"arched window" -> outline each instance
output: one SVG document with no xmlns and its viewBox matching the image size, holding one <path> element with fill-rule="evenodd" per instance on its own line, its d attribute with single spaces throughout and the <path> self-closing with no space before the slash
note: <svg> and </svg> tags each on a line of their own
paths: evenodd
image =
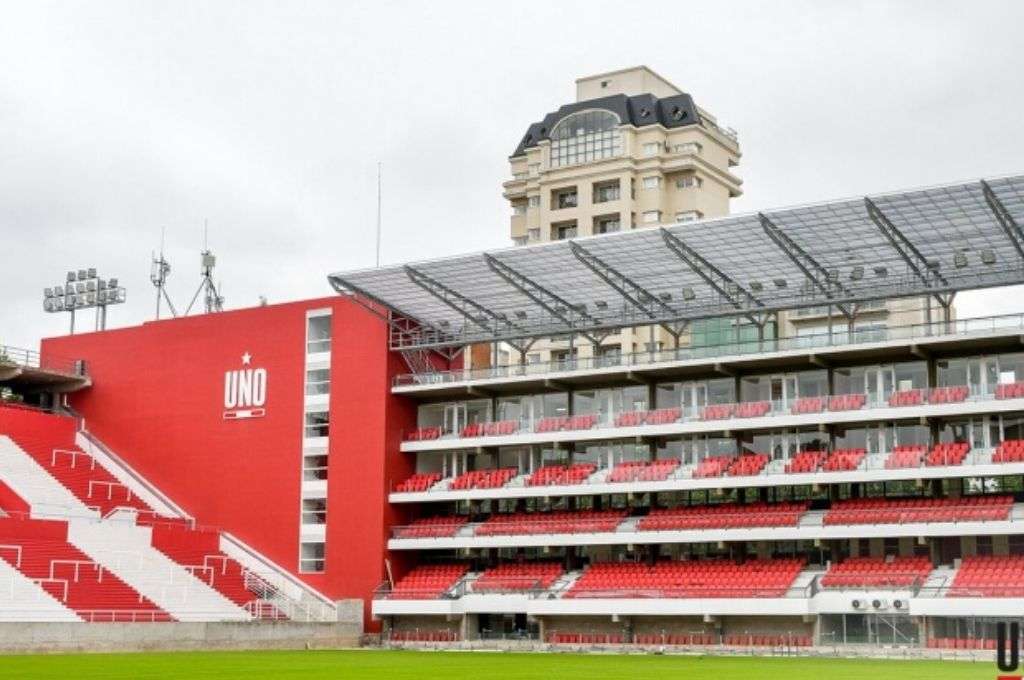
<svg viewBox="0 0 1024 680">
<path fill-rule="evenodd" d="M 620 123 L 619 118 L 613 113 L 603 110 L 589 110 L 573 114 L 564 118 L 556 125 L 551 134 L 551 167 L 567 166 L 616 156 L 622 154 L 622 138 L 618 127 Z"/>
</svg>

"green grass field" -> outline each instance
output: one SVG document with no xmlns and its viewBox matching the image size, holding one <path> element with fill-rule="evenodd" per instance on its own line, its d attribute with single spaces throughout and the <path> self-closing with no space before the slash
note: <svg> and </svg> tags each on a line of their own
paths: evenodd
<svg viewBox="0 0 1024 680">
<path fill-rule="evenodd" d="M 638 655 L 603 655 L 382 651 L 346 651 L 184 653 L 0 656 L 0 678 L 83 680 L 103 680 L 172 678 L 193 679 L 252 679 L 419 680 L 437 678 L 484 680 L 609 680 L 689 678 L 719 680 L 943 680 L 992 679 L 998 675 L 994 664 L 932 661 L 889 661 L 799 658 L 701 657 Z"/>
</svg>

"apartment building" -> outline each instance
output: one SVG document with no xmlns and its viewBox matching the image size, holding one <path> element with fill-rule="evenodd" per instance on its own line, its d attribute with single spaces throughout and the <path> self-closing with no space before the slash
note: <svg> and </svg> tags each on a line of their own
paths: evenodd
<svg viewBox="0 0 1024 680">
<path fill-rule="evenodd" d="M 511 176 L 502 186 L 512 210 L 510 235 L 514 245 L 525 245 L 686 223 L 700 230 L 700 222 L 729 215 L 731 199 L 741 195 L 743 180 L 734 173 L 742 157 L 737 133 L 695 102 L 692 96 L 644 65 L 580 78 L 576 82 L 576 101 L 563 105 L 528 127 L 509 159 Z M 836 308 L 821 307 L 776 315 L 759 328 L 746 317 L 697 322 L 674 336 L 663 328 L 631 328 L 604 339 L 600 347 L 576 346 L 558 338 L 534 344 L 528 356 L 530 362 L 567 361 L 599 354 L 614 360 L 615 355 L 685 346 L 755 340 L 759 337 L 786 337 L 827 332 L 848 333 L 852 328 L 862 332 L 926 322 L 930 303 L 932 318 L 939 318 L 938 302 L 918 298 L 862 305 L 852 321 Z M 515 353 L 497 347 L 488 359 L 499 364 L 514 358 Z"/>
</svg>

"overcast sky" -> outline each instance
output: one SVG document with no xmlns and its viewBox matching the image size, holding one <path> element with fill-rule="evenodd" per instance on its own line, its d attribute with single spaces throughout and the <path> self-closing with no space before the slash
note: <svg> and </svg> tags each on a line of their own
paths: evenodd
<svg viewBox="0 0 1024 680">
<path fill-rule="evenodd" d="M 509 208 L 500 195 L 509 156 L 528 124 L 573 99 L 575 77 L 644 63 L 669 78 L 740 135 L 745 194 L 732 205 L 736 212 L 1024 171 L 1024 48 L 1019 44 L 1024 2 L 742 2 L 417 2 L 45 2 L 0 2 L 0 344 L 35 347 L 42 336 L 67 333 L 67 316 L 42 313 L 41 290 L 62 280 L 64 271 L 92 265 L 127 285 L 129 304 L 111 310 L 111 326 L 137 323 L 153 317 L 154 293 L 148 279 L 150 255 L 166 227 L 172 298 L 183 307 L 196 288 L 204 219 L 229 308 L 255 305 L 260 294 L 276 302 L 329 294 L 326 272 L 373 266 L 377 161 L 384 163 L 384 262 L 391 263 L 508 245 Z M 1022 307 L 1019 294 L 964 296 L 961 316 L 987 314 Z"/>
</svg>

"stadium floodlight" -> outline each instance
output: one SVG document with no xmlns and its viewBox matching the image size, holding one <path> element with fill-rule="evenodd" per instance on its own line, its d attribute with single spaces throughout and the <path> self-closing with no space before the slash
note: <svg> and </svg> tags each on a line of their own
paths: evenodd
<svg viewBox="0 0 1024 680">
<path fill-rule="evenodd" d="M 865 271 L 863 266 L 858 265 L 853 267 L 850 273 L 850 279 L 854 281 L 859 281 L 863 279 Z"/>
<path fill-rule="evenodd" d="M 696 294 L 693 288 L 687 287 L 682 288 L 682 296 L 684 300 L 691 301 L 696 298 Z"/>
<path fill-rule="evenodd" d="M 884 278 L 888 276 L 888 268 L 880 266 L 873 268 L 874 274 L 879 278 Z"/>
<path fill-rule="evenodd" d="M 954 255 L 954 266 L 959 269 L 964 268 L 968 266 L 968 259 L 967 254 L 963 251 L 957 251 Z"/>
<path fill-rule="evenodd" d="M 594 302 L 595 306 L 598 310 L 606 310 L 608 306 L 607 302 L 603 300 L 599 300 Z"/>
<path fill-rule="evenodd" d="M 996 255 L 994 251 L 990 249 L 985 249 L 980 252 L 980 258 L 983 264 L 988 265 L 992 265 L 996 263 Z"/>
<path fill-rule="evenodd" d="M 666 292 L 659 294 L 659 298 L 660 298 L 662 302 L 669 302 L 673 299 L 671 293 Z"/>
<path fill-rule="evenodd" d="M 763 284 L 759 281 L 750 281 L 749 284 L 750 289 L 754 292 L 759 292 L 763 291 Z"/>
<path fill-rule="evenodd" d="M 788 287 L 788 283 L 786 279 L 780 278 L 773 279 L 773 284 L 779 289 L 784 289 Z"/>
<path fill-rule="evenodd" d="M 516 310 L 515 312 L 515 316 L 520 320 L 524 320 L 527 318 L 527 314 L 525 311 L 521 310 Z"/>
<path fill-rule="evenodd" d="M 105 330 L 106 324 L 107 306 L 124 303 L 127 297 L 125 289 L 118 286 L 118 278 L 106 280 L 100 278 L 94 266 L 81 269 L 67 271 L 63 284 L 43 288 L 43 310 L 48 313 L 68 312 L 70 316 L 70 332 L 74 334 L 75 324 L 75 311 L 92 307 L 96 309 L 96 330 Z"/>
</svg>

